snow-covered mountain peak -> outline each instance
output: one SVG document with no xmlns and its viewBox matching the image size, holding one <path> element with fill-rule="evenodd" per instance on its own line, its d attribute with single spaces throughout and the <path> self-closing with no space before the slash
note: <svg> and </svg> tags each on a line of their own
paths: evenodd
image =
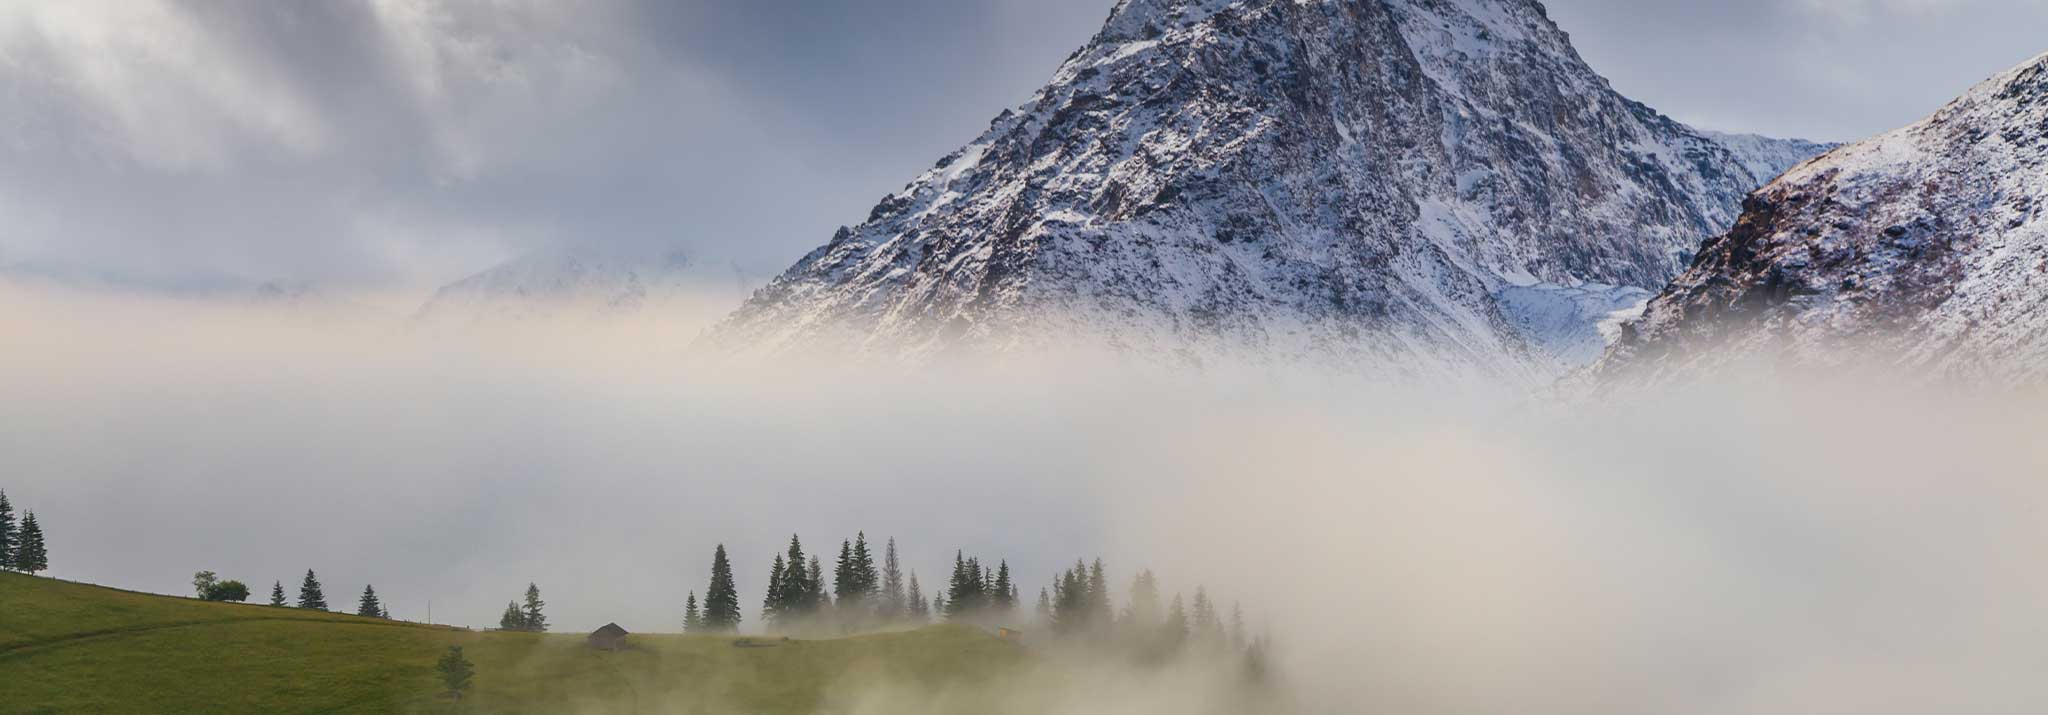
<svg viewBox="0 0 2048 715">
<path fill-rule="evenodd" d="M 820 339 L 869 350 L 917 356 L 963 348 L 1005 350 L 1079 339 L 1191 361 L 1216 346 L 1279 359 L 1318 356 L 1365 370 L 1431 361 L 1519 379 L 1539 379 L 1570 359 L 1549 353 L 1556 341 L 1524 331 L 1553 321 L 1516 319 L 1517 305 L 1597 319 L 1601 301 L 1573 295 L 1500 297 L 1509 288 L 1571 291 L 1586 285 L 1654 289 L 1679 271 L 1700 240 L 1732 224 L 1742 197 L 1761 181 L 1724 146 L 1612 91 L 1532 0 L 1184 0 L 1128 0 L 1025 106 L 1001 114 L 984 132 L 764 288 L 717 331 L 716 340 L 742 349 L 774 351 Z"/>
<path fill-rule="evenodd" d="M 1137 41 L 1155 40 L 1168 32 L 1187 28 L 1206 19 L 1236 0 L 1121 0 L 1092 44 L 1096 46 Z"/>
</svg>

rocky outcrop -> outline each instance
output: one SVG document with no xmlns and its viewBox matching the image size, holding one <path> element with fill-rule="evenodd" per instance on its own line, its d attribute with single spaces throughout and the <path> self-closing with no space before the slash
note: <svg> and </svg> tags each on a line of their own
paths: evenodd
<svg viewBox="0 0 2048 715">
<path fill-rule="evenodd" d="M 1831 152 L 1790 172 L 1752 197 L 1735 229 L 1707 243 L 1692 267 L 1655 298 L 1597 369 L 1602 376 L 1651 378 L 1682 376 L 1737 359 L 1758 358 L 1800 366 L 1872 363 L 1929 375 L 2039 378 L 2048 374 L 2048 191 L 2048 55 L 1988 80 L 1920 123 Z"/>
</svg>

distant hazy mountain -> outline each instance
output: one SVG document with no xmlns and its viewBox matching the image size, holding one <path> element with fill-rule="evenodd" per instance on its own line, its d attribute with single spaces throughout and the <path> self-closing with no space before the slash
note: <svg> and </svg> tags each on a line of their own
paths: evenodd
<svg viewBox="0 0 2048 715">
<path fill-rule="evenodd" d="M 261 284 L 241 296 L 246 305 L 282 315 L 319 321 L 371 324 L 392 324 L 397 322 L 399 315 L 332 292 L 315 283 L 307 282 L 274 281 Z"/>
<path fill-rule="evenodd" d="M 1799 139 L 1782 139 L 1750 134 L 1734 134 L 1703 130 L 1702 134 L 1727 149 L 1748 172 L 1762 182 L 1768 182 L 1803 162 L 1818 156 L 1841 145 L 1829 143 L 1820 143 Z"/>
<path fill-rule="evenodd" d="M 1535 0 L 1124 0 L 1095 38 L 1068 60 L 1027 104 L 997 116 L 990 128 L 759 291 L 711 336 L 724 349 L 775 352 L 820 345 L 914 357 L 957 351 L 1006 351 L 1080 340 L 1178 361 L 1225 353 L 1326 360 L 1358 370 L 1401 371 L 1426 363 L 1529 383 L 1596 357 L 1604 345 L 1598 325 L 1682 271 L 1703 239 L 1732 226 L 1743 196 L 1816 145 L 1742 138 L 1716 140 L 1618 94 L 1582 60 Z"/>
<path fill-rule="evenodd" d="M 730 266 L 703 266 L 681 251 L 643 252 L 603 249 L 577 248 L 535 251 L 442 287 L 416 312 L 415 322 L 436 325 L 460 325 L 544 318 L 591 319 L 654 315 L 662 311 L 692 309 L 682 304 L 722 296 L 736 301 L 747 279 Z"/>
<path fill-rule="evenodd" d="M 1765 356 L 1813 366 L 1872 359 L 1934 375 L 1979 374 L 2035 378 L 2048 377 L 2048 178 L 2048 55 L 1986 81 L 1920 123 L 1830 152 L 1793 170 L 1755 195 L 1735 229 L 1709 243 L 1688 271 L 1657 296 L 1599 368 L 1604 375 L 1672 376 L 1739 357 Z"/>
</svg>

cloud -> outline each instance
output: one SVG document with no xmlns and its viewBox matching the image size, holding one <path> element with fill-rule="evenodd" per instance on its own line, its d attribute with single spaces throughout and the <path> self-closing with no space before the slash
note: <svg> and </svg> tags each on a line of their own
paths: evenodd
<svg viewBox="0 0 2048 715">
<path fill-rule="evenodd" d="M 745 603 L 759 603 L 768 562 L 793 531 L 816 547 L 864 530 L 874 542 L 893 535 L 927 587 L 940 583 L 955 549 L 1008 562 L 1028 594 L 1077 557 L 1106 556 L 1119 602 L 1135 568 L 1156 569 L 1168 594 L 1203 587 L 1274 631 L 1285 684 L 1309 712 L 1764 713 L 2040 712 L 2048 697 L 2039 680 L 2039 634 L 2048 630 L 2044 469 L 2048 463 L 2039 395 L 1896 391 L 1853 380 L 1711 384 L 1608 403 L 1503 407 L 1283 370 L 1187 375 L 1052 358 L 912 371 L 830 358 L 781 364 L 699 364 L 676 356 L 682 336 L 624 325 L 613 334 L 541 324 L 515 336 L 362 332 L 217 305 L 0 290 L 0 334 L 23 337 L 0 354 L 0 488 L 45 519 L 58 577 L 178 594 L 198 569 L 257 584 L 317 570 L 333 593 L 373 584 L 398 615 L 485 626 L 531 581 L 539 582 L 560 631 L 618 622 L 634 632 L 674 631 L 686 592 L 704 587 L 712 545 L 729 547 Z M 957 711 L 959 693 L 847 693 L 848 710 L 894 713 L 933 699 L 939 711 Z M 1015 711 L 1099 711 L 1034 677 Z M 1135 712 L 1185 712 L 1181 696 L 1111 690 Z"/>
<path fill-rule="evenodd" d="M 0 240 L 0 263 L 49 274 L 92 274 L 114 284 L 232 286 L 280 278 L 425 290 L 526 250 L 571 243 L 684 246 L 713 263 L 737 260 L 756 274 L 775 271 L 866 211 L 868 204 L 973 134 L 1004 105 L 1022 100 L 1093 22 L 1047 32 L 1061 11 L 995 2 L 903 2 L 895 10 L 843 4 L 607 1 L 584 3 L 381 0 L 311 4 L 87 0 L 76 3 L 0 3 L 0 94 L 12 98 L 0 111 L 0 202 L 13 226 Z"/>
<path fill-rule="evenodd" d="M 280 278 L 425 293 L 516 254 L 561 243 L 686 247 L 709 263 L 737 262 L 753 276 L 774 273 L 867 213 L 875 201 L 982 131 L 996 113 L 1026 99 L 1108 14 L 1110 0 L 884 0 L 856 3 L 809 0 L 612 0 L 567 4 L 526 0 L 359 0 L 323 3 L 166 0 L 46 2 L 0 0 L 0 172 L 0 267 L 156 290 L 231 290 Z M 1553 0 L 1547 4 L 1593 64 L 1627 93 L 1686 120 L 1717 128 L 1846 140 L 1912 122 L 1978 80 L 2037 53 L 2048 4 L 1972 0 L 1822 3 Z"/>
</svg>

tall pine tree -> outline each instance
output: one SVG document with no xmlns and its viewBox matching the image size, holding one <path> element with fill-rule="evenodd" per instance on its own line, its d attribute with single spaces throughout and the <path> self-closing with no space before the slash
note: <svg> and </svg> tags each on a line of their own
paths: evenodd
<svg viewBox="0 0 2048 715">
<path fill-rule="evenodd" d="M 857 532 L 853 548 L 851 574 L 856 582 L 856 586 L 849 590 L 855 597 L 857 606 L 864 609 L 870 606 L 881 587 L 877 568 L 863 532 Z"/>
<path fill-rule="evenodd" d="M 762 620 L 772 628 L 784 620 L 789 610 L 790 602 L 785 581 L 786 563 L 784 556 L 779 552 L 772 562 L 769 581 L 763 601 Z"/>
<path fill-rule="evenodd" d="M 526 631 L 524 617 L 515 602 L 509 601 L 501 616 L 499 628 L 504 631 Z"/>
<path fill-rule="evenodd" d="M 824 570 L 818 556 L 812 555 L 809 562 L 809 573 L 806 583 L 807 588 L 802 604 L 804 614 L 816 614 L 831 607 L 831 599 L 825 587 Z"/>
<path fill-rule="evenodd" d="M 548 628 L 547 620 L 544 614 L 545 602 L 541 600 L 540 593 L 536 584 L 530 583 L 525 595 L 525 599 L 521 612 L 525 630 L 532 632 L 546 632 Z"/>
<path fill-rule="evenodd" d="M 1011 578 L 1010 570 L 1005 559 L 999 562 L 999 568 L 996 574 L 990 599 L 993 611 L 1000 617 L 1008 618 L 1015 609 L 1017 601 L 1017 593 Z"/>
<path fill-rule="evenodd" d="M 273 591 L 270 598 L 269 605 L 275 607 L 284 607 L 288 605 L 285 593 L 280 581 L 274 581 Z"/>
<path fill-rule="evenodd" d="M 1246 648 L 1245 629 L 1241 605 L 1233 601 L 1230 618 L 1228 638 L 1230 647 L 1234 650 L 1242 650 Z"/>
<path fill-rule="evenodd" d="M 18 529 L 13 508 L 4 490 L 0 490 L 0 571 L 14 570 L 14 555 L 18 545 Z"/>
<path fill-rule="evenodd" d="M 1189 631 L 1188 615 L 1181 595 L 1176 592 L 1168 609 L 1166 618 L 1162 628 L 1163 639 L 1169 646 L 1178 647 L 1187 639 Z"/>
<path fill-rule="evenodd" d="M 324 610 L 328 607 L 322 588 L 313 570 L 309 569 L 303 579 L 297 603 L 297 608 Z"/>
<path fill-rule="evenodd" d="M 858 580 L 853 574 L 853 555 L 851 540 L 843 540 L 834 568 L 834 597 L 844 607 L 850 601 L 858 602 L 858 596 L 853 592 L 858 586 Z"/>
<path fill-rule="evenodd" d="M 1082 632 L 1090 626 L 1091 616 L 1088 571 L 1087 566 L 1078 559 L 1072 568 L 1060 574 L 1053 582 L 1051 604 L 1051 624 L 1055 632 L 1069 634 Z"/>
<path fill-rule="evenodd" d="M 721 543 L 716 548 L 710 581 L 705 600 L 704 626 L 707 633 L 729 633 L 737 630 L 741 622 L 741 609 L 729 560 L 725 549 Z"/>
<path fill-rule="evenodd" d="M 915 571 L 913 571 L 909 578 L 905 604 L 908 622 L 914 625 L 924 625 L 930 622 L 931 610 L 930 605 L 924 596 Z"/>
<path fill-rule="evenodd" d="M 886 544 L 881 577 L 880 601 L 878 613 L 883 622 L 894 622 L 902 619 L 907 611 L 906 593 L 896 547 L 895 539 L 891 537 Z"/>
<path fill-rule="evenodd" d="M 697 597 L 694 590 L 689 593 L 686 603 L 684 618 L 684 633 L 689 634 L 696 634 L 704 632 L 704 624 Z"/>
<path fill-rule="evenodd" d="M 1091 627 L 1102 630 L 1111 625 L 1114 614 L 1104 561 L 1098 557 L 1093 563 L 1088 574 L 1087 587 L 1087 595 L 1088 621 Z"/>
<path fill-rule="evenodd" d="M 375 617 L 380 618 L 385 617 L 383 608 L 376 594 L 372 585 L 367 585 L 359 600 L 357 615 L 367 617 Z"/>
<path fill-rule="evenodd" d="M 18 543 L 14 550 L 11 567 L 17 571 L 30 574 L 39 573 L 48 569 L 48 552 L 42 529 L 36 513 L 32 511 L 25 511 L 18 532 Z"/>
<path fill-rule="evenodd" d="M 1157 581 L 1153 572 L 1148 569 L 1139 572 L 1133 581 L 1129 597 L 1129 603 L 1121 618 L 1122 627 L 1133 632 L 1144 632 L 1156 628 L 1159 624 L 1161 616 L 1161 604 Z"/>
</svg>

